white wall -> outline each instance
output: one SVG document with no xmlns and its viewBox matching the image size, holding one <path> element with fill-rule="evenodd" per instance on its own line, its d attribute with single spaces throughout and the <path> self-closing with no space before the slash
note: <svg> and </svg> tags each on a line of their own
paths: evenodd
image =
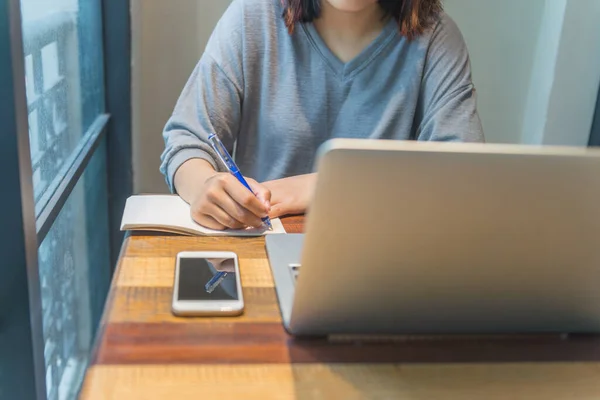
<svg viewBox="0 0 600 400">
<path fill-rule="evenodd" d="M 600 1 L 564 0 L 546 0 L 544 15 L 529 92 L 527 115 L 530 119 L 525 121 L 522 137 L 523 142 L 537 144 L 583 146 L 587 145 L 594 115 L 600 77 L 600 47 L 598 41 L 600 37 Z"/>
<path fill-rule="evenodd" d="M 526 113 L 523 124 L 521 139 L 524 143 L 534 144 L 543 142 L 548 110 L 554 79 L 556 75 L 556 65 L 563 27 L 564 17 L 567 5 L 567 0 L 554 0 L 545 2 L 542 12 L 542 20 L 538 42 L 534 54 L 533 52 L 534 62 L 531 72 L 527 95 Z"/>
<path fill-rule="evenodd" d="M 592 0 L 445 0 L 446 10 L 455 19 L 464 35 L 471 55 L 475 85 L 478 90 L 480 114 L 488 142 L 494 142 L 581 146 L 587 145 L 600 81 L 600 47 L 597 42 L 600 35 L 600 2 Z"/>
<path fill-rule="evenodd" d="M 600 77 L 600 0 L 445 0 L 446 11 L 455 19 L 464 35 L 471 55 L 475 83 L 478 91 L 479 109 L 488 142 L 585 145 L 589 134 Z M 159 157 L 164 147 L 161 133 L 182 88 L 200 56 L 214 25 L 231 0 L 132 0 L 133 36 L 133 104 L 134 178 L 136 192 L 165 192 L 167 188 L 159 171 Z"/>
<path fill-rule="evenodd" d="M 479 110 L 487 140 L 493 142 L 514 143 L 520 140 L 529 86 L 545 0 L 445 0 L 446 11 L 456 22 L 464 35 L 471 57 L 474 82 L 477 88 Z"/>
<path fill-rule="evenodd" d="M 176 101 L 184 85 L 200 57 L 214 26 L 231 0 L 132 0 L 132 9 L 133 41 L 132 45 L 133 61 L 132 69 L 133 115 L 133 141 L 134 189 L 136 193 L 146 192 L 158 193 L 168 191 L 165 182 L 159 171 L 160 157 L 164 144 L 161 134 L 164 126 L 172 112 Z"/>
</svg>

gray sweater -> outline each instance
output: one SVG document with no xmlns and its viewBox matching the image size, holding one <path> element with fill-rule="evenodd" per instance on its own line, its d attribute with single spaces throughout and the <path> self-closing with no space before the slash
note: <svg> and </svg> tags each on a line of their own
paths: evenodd
<svg viewBox="0 0 600 400">
<path fill-rule="evenodd" d="M 317 148 L 331 137 L 438 141 L 483 141 L 482 127 L 476 109 L 476 92 L 472 83 L 469 57 L 462 35 L 453 21 L 445 14 L 424 34 L 411 41 L 399 35 L 396 21 L 391 20 L 376 39 L 353 60 L 344 64 L 327 47 L 312 24 L 299 24 L 292 35 L 288 34 L 282 16 L 281 0 L 234 0 L 218 23 L 200 60 L 183 90 L 163 133 L 166 146 L 161 158 L 161 170 L 173 192 L 173 176 L 182 163 L 194 157 L 206 160 L 219 170 L 224 171 L 206 139 L 211 132 L 216 133 L 231 153 L 235 145 L 235 159 L 242 173 L 260 182 L 311 172 Z"/>
</svg>

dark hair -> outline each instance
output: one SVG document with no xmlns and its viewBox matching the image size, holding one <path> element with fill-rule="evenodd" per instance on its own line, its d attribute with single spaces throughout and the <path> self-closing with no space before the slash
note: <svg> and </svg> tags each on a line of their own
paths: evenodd
<svg viewBox="0 0 600 400">
<path fill-rule="evenodd" d="M 410 39 L 423 33 L 433 21 L 436 15 L 442 11 L 442 7 L 441 0 L 379 0 L 379 4 L 387 14 L 393 18 L 398 22 L 400 33 L 404 36 Z M 320 4 L 322 0 L 281 0 L 284 7 L 283 18 L 290 34 L 293 33 L 295 24 L 299 22 L 311 22 L 320 15 Z"/>
</svg>

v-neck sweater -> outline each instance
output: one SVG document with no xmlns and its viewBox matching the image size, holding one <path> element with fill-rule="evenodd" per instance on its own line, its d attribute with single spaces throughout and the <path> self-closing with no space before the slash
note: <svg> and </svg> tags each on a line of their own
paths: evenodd
<svg viewBox="0 0 600 400">
<path fill-rule="evenodd" d="M 300 28 L 306 37 L 311 43 L 316 51 L 320 54 L 324 61 L 331 70 L 340 80 L 345 81 L 352 79 L 356 74 L 369 65 L 371 61 L 374 61 L 390 42 L 395 39 L 398 34 L 398 23 L 394 20 L 390 18 L 382 30 L 372 42 L 368 45 L 355 57 L 347 62 L 341 61 L 330 49 L 320 35 L 314 24 L 300 24 Z"/>
<path fill-rule="evenodd" d="M 216 133 L 231 153 L 235 149 L 235 159 L 242 173 L 260 182 L 312 172 L 318 147 L 330 138 L 356 138 L 435 141 L 483 141 L 484 137 L 476 105 L 476 93 L 472 80 L 469 56 L 465 42 L 458 28 L 448 15 L 441 13 L 424 33 L 410 40 L 400 34 L 396 21 L 390 19 L 377 38 L 352 60 L 344 63 L 327 47 L 312 23 L 299 23 L 290 35 L 282 19 L 283 9 L 280 0 L 234 0 L 218 22 L 163 131 L 165 149 L 161 157 L 161 169 L 172 192 L 175 172 L 188 159 L 199 158 L 210 162 L 216 170 L 225 171 L 207 140 L 210 133 Z"/>
</svg>

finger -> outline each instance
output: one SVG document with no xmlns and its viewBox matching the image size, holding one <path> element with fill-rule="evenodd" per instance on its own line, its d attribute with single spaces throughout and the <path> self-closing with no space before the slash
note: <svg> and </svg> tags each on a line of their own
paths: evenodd
<svg viewBox="0 0 600 400">
<path fill-rule="evenodd" d="M 220 224 L 228 228 L 233 229 L 243 229 L 246 225 L 236 219 L 224 210 L 218 205 L 212 204 L 207 207 L 207 213 L 215 220 Z"/>
<path fill-rule="evenodd" d="M 199 211 L 210 216 L 219 223 L 231 229 L 240 229 L 247 225 L 235 218 L 238 215 L 251 214 L 240 207 L 241 211 L 236 208 L 236 203 L 225 190 L 229 180 L 229 175 L 223 175 L 220 177 L 215 177 L 215 184 L 212 184 L 205 192 L 206 199 L 197 207 Z M 225 211 L 224 207 L 228 208 Z"/>
<path fill-rule="evenodd" d="M 235 267 L 234 260 L 232 259 L 225 259 L 219 267 L 220 272 L 221 271 L 230 272 L 235 272 Z"/>
<path fill-rule="evenodd" d="M 292 199 L 286 199 L 279 203 L 273 205 L 269 214 L 269 218 L 277 218 L 283 216 L 298 215 L 302 214 L 306 211 L 302 208 Z"/>
<path fill-rule="evenodd" d="M 262 225 L 261 219 L 246 209 L 241 206 L 237 203 L 229 196 L 225 196 L 221 201 L 219 205 L 229 216 L 231 216 L 244 226 L 258 227 Z"/>
<path fill-rule="evenodd" d="M 272 218 L 278 218 L 282 216 L 288 215 L 292 213 L 290 208 L 284 203 L 279 203 L 272 206 L 270 211 L 269 213 L 269 217 Z"/>
<path fill-rule="evenodd" d="M 217 230 L 221 231 L 226 229 L 226 226 L 223 225 L 216 221 L 215 219 L 208 215 L 204 214 L 193 214 L 192 216 L 193 220 L 202 226 L 210 229 Z"/>
<path fill-rule="evenodd" d="M 260 184 L 253 179 L 248 179 L 248 182 L 255 194 L 263 203 L 266 207 L 268 212 L 271 206 L 270 202 L 272 198 L 272 194 L 270 190 L 265 186 Z"/>
<path fill-rule="evenodd" d="M 280 194 L 279 196 L 275 193 L 272 192 L 273 194 L 269 203 L 269 212 L 270 212 L 272 207 L 285 203 L 286 199 Z"/>
<path fill-rule="evenodd" d="M 225 187 L 225 191 L 241 206 L 251 212 L 256 216 L 260 218 L 267 216 L 268 212 L 266 207 L 256 195 L 234 178 L 229 180 Z"/>
</svg>

